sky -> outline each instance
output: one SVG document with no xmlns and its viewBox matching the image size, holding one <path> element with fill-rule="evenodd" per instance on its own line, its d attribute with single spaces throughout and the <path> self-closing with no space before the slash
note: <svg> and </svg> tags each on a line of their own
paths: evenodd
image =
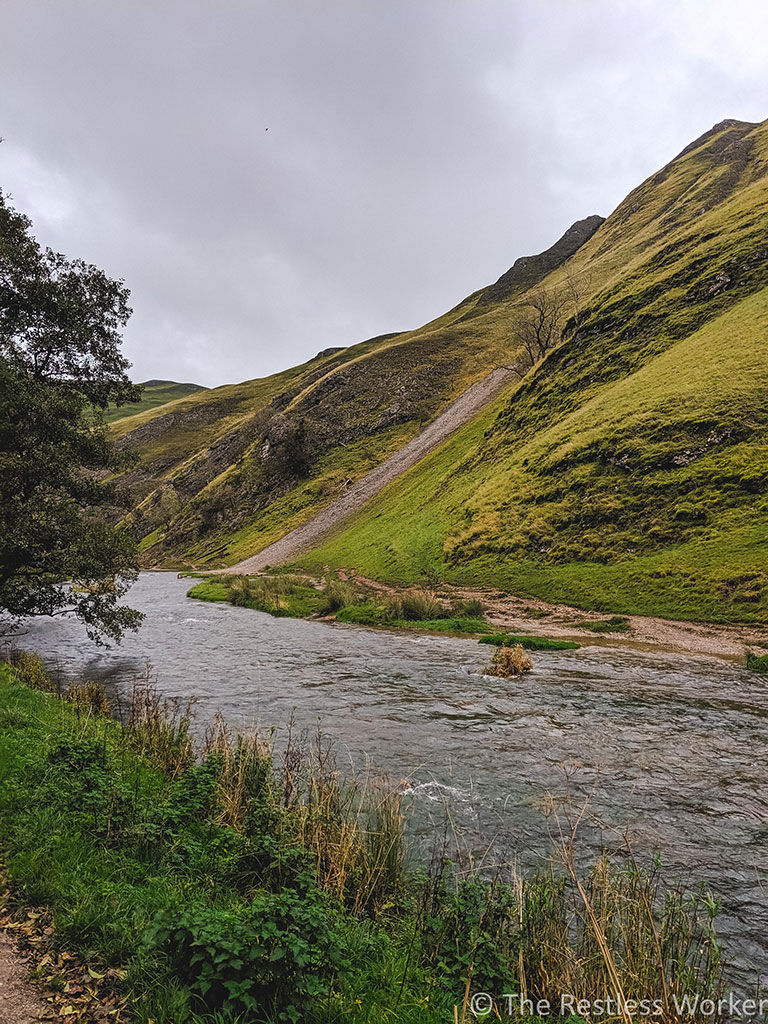
<svg viewBox="0 0 768 1024">
<path fill-rule="evenodd" d="M 214 386 L 266 375 L 310 358 L 325 347 L 349 345 L 378 334 L 417 327 L 500 276 L 518 257 L 548 248 L 574 221 L 593 213 L 608 214 L 632 188 L 721 119 L 768 119 L 768 4 L 759 0 L 281 0 L 0 0 L 0 187 L 33 221 L 36 238 L 70 257 L 81 257 L 129 284 L 134 312 L 123 339 L 134 379 L 163 378 Z"/>
</svg>

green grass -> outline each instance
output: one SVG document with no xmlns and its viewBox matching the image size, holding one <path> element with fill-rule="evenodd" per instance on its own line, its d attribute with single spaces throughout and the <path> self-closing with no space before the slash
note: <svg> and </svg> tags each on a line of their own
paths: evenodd
<svg viewBox="0 0 768 1024">
<path fill-rule="evenodd" d="M 274 575 L 204 578 L 186 593 L 189 598 L 219 603 L 230 603 L 282 617 L 304 618 L 333 615 L 338 621 L 350 624 L 459 635 L 493 633 L 493 628 L 485 620 L 453 614 L 447 608 L 445 616 L 406 619 L 399 616 L 391 603 L 383 603 L 365 590 L 329 577 L 320 589 L 310 580 L 284 573 Z"/>
<path fill-rule="evenodd" d="M 120 419 L 136 415 L 156 408 L 178 399 L 187 397 L 197 392 L 209 390 L 200 385 L 189 383 L 179 383 L 170 381 L 150 380 L 139 385 L 143 388 L 141 399 L 137 402 L 125 404 L 119 407 L 111 406 L 106 410 L 104 417 L 107 422 L 113 422 Z"/>
<path fill-rule="evenodd" d="M 409 921 L 406 890 L 388 901 L 402 916 L 393 933 L 322 895 L 312 878 L 312 857 L 277 830 L 282 812 L 264 803 L 253 833 L 222 823 L 222 755 L 167 772 L 137 751 L 128 734 L 113 720 L 87 714 L 57 697 L 22 686 L 12 670 L 0 664 L 0 849 L 12 880 L 12 904 L 21 907 L 47 906 L 52 910 L 57 944 L 84 957 L 98 972 L 115 965 L 128 972 L 124 986 L 137 1021 L 176 1024 L 199 1020 L 194 1010 L 214 1012 L 222 987 L 242 976 L 236 956 L 252 964 L 245 979 L 257 986 L 271 948 L 278 961 L 275 926 L 299 929 L 285 938 L 289 945 L 309 939 L 309 929 L 319 924 L 325 931 L 308 966 L 289 975 L 290 952 L 279 959 L 292 988 L 281 994 L 278 975 L 270 990 L 284 1007 L 302 997 L 302 1019 L 310 1021 L 384 1021 L 401 978 L 404 1021 L 439 1021 L 448 1013 L 451 999 L 426 981 L 422 968 L 408 964 Z M 332 999 L 326 992 L 320 953 L 331 932 L 339 949 Z M 263 937 L 256 932 L 239 953 L 238 922 L 256 904 L 262 906 Z M 187 978 L 184 960 L 176 960 L 172 949 L 186 928 L 197 943 L 197 969 Z M 195 987 L 202 970 L 213 976 L 210 992 Z M 305 976 L 321 979 L 314 998 L 303 988 Z M 221 1011 L 204 1020 L 232 1024 L 235 1018 Z M 268 785 L 256 772 L 249 786 Z M 428 989 L 434 1009 L 425 1001 Z M 173 934 L 163 931 L 173 921 Z"/>
<path fill-rule="evenodd" d="M 307 618 L 320 613 L 323 600 L 323 594 L 307 580 L 282 575 L 273 577 L 235 578 L 225 577 L 219 580 L 207 578 L 191 588 L 186 595 L 190 598 L 221 603 L 225 602 L 260 611 L 279 617 Z M 238 596 L 233 593 L 234 580 L 244 581 L 245 589 Z"/>
<path fill-rule="evenodd" d="M 429 633 L 445 633 L 455 635 L 471 635 L 489 633 L 493 631 L 493 627 L 483 620 L 449 616 L 444 618 L 406 619 L 394 617 L 386 607 L 369 601 L 344 607 L 335 615 L 338 621 L 357 625 L 382 627 L 399 630 L 416 630 Z"/>
<path fill-rule="evenodd" d="M 763 673 L 768 673 L 768 655 L 757 655 L 750 651 L 748 651 L 746 657 L 746 667 L 751 670 Z"/>
<path fill-rule="evenodd" d="M 304 480 L 286 494 L 275 499 L 256 517 L 245 513 L 246 524 L 234 531 L 227 527 L 206 533 L 203 538 L 184 546 L 184 558 L 200 567 L 222 567 L 247 557 L 253 551 L 264 547 L 305 522 L 327 504 L 346 486 L 398 450 L 414 436 L 418 429 L 418 423 L 408 423 L 379 432 L 374 438 L 363 438 L 334 450 L 319 461 L 311 479 Z M 239 474 L 247 472 L 244 467 L 236 467 L 199 497 L 200 506 L 215 508 L 224 485 L 240 488 Z M 161 559 L 168 545 L 163 531 L 155 531 L 152 543 Z"/>
<path fill-rule="evenodd" d="M 526 650 L 547 651 L 575 650 L 581 648 L 577 642 L 557 640 L 541 636 L 514 635 L 503 633 L 480 637 L 479 643 L 497 646 L 507 646 L 511 647 L 519 645 Z"/>
</svg>

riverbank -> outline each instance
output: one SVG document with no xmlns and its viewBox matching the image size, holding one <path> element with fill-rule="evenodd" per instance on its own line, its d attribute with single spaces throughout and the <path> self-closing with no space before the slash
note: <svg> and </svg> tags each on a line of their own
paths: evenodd
<svg viewBox="0 0 768 1024">
<path fill-rule="evenodd" d="M 402 797 L 384 780 L 340 780 L 331 752 L 321 743 L 295 749 L 275 765 L 270 749 L 256 737 L 230 738 L 219 724 L 202 747 L 192 745 L 186 709 L 158 701 L 150 690 L 138 690 L 122 724 L 108 717 L 104 691 L 93 683 L 59 694 L 37 660 L 28 656 L 14 669 L 0 664 L 0 851 L 8 867 L 11 906 L 19 916 L 50 912 L 49 949 L 83 957 L 98 981 L 108 977 L 116 1000 L 137 1022 L 233 1024 L 235 1019 L 334 1022 L 432 1024 L 471 1019 L 472 992 L 512 992 L 558 1005 L 560 992 L 583 998 L 659 999 L 662 1009 L 683 993 L 717 996 L 722 991 L 720 953 L 712 928 L 716 904 L 708 894 L 663 887 L 656 867 L 646 873 L 628 853 L 577 871 L 571 833 L 563 849 L 560 872 L 543 869 L 528 877 L 498 866 L 478 875 L 454 847 L 436 848 L 431 867 L 406 867 Z M 59 1018 L 70 1024 L 79 1018 L 63 1006 Z M 62 974 L 59 990 L 71 982 Z"/>
<path fill-rule="evenodd" d="M 268 612 L 299 617 L 325 617 L 352 624 L 457 635 L 481 635 L 493 633 L 528 634 L 546 639 L 652 652 L 656 651 L 727 660 L 744 666 L 748 649 L 760 654 L 768 654 L 768 627 L 751 624 L 703 623 L 632 615 L 622 616 L 585 611 L 572 606 L 519 597 L 496 589 L 437 585 L 433 597 L 444 610 L 473 608 L 474 616 L 448 614 L 443 618 L 401 618 L 377 614 L 375 609 L 414 593 L 414 587 L 400 587 L 341 570 L 337 575 L 323 577 L 300 573 L 280 572 L 250 576 L 255 597 L 242 591 L 240 604 Z M 226 603 L 233 577 L 200 574 L 201 582 L 190 590 L 189 597 Z"/>
</svg>

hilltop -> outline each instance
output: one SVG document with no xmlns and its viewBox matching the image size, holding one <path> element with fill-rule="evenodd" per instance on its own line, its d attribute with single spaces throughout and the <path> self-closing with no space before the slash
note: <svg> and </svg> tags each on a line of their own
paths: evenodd
<svg viewBox="0 0 768 1024">
<path fill-rule="evenodd" d="M 201 385 L 190 383 L 181 383 L 165 380 L 153 379 L 140 383 L 142 394 L 140 401 L 117 406 L 111 405 L 106 411 L 104 417 L 107 422 L 113 422 L 120 419 L 138 414 L 198 392 L 209 390 Z"/>
<path fill-rule="evenodd" d="M 520 259 L 494 283 L 418 330 L 371 340 L 263 380 L 203 393 L 115 425 L 142 452 L 143 462 L 131 481 L 138 496 L 133 520 L 151 564 L 230 565 L 257 552 L 335 501 L 357 479 L 405 445 L 465 390 L 500 366 L 516 367 L 506 387 L 479 413 L 387 487 L 319 548 L 299 554 L 310 567 L 343 566 L 379 579 L 472 581 L 593 608 L 704 619 L 764 621 L 768 618 L 768 576 L 765 571 L 768 462 L 768 125 L 726 121 L 716 126 L 631 192 L 610 217 L 581 220 L 544 254 Z M 573 297 L 560 342 L 529 367 L 520 343 L 519 310 L 540 295 Z"/>
</svg>

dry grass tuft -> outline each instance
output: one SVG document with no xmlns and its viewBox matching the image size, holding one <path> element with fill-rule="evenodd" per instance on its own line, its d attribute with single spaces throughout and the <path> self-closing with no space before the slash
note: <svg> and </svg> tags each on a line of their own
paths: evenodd
<svg viewBox="0 0 768 1024">
<path fill-rule="evenodd" d="M 532 669 L 533 663 L 529 655 L 519 643 L 518 645 L 510 647 L 503 646 L 497 649 L 489 666 L 485 669 L 485 673 L 503 678 L 516 678 L 521 676 Z"/>
</svg>

